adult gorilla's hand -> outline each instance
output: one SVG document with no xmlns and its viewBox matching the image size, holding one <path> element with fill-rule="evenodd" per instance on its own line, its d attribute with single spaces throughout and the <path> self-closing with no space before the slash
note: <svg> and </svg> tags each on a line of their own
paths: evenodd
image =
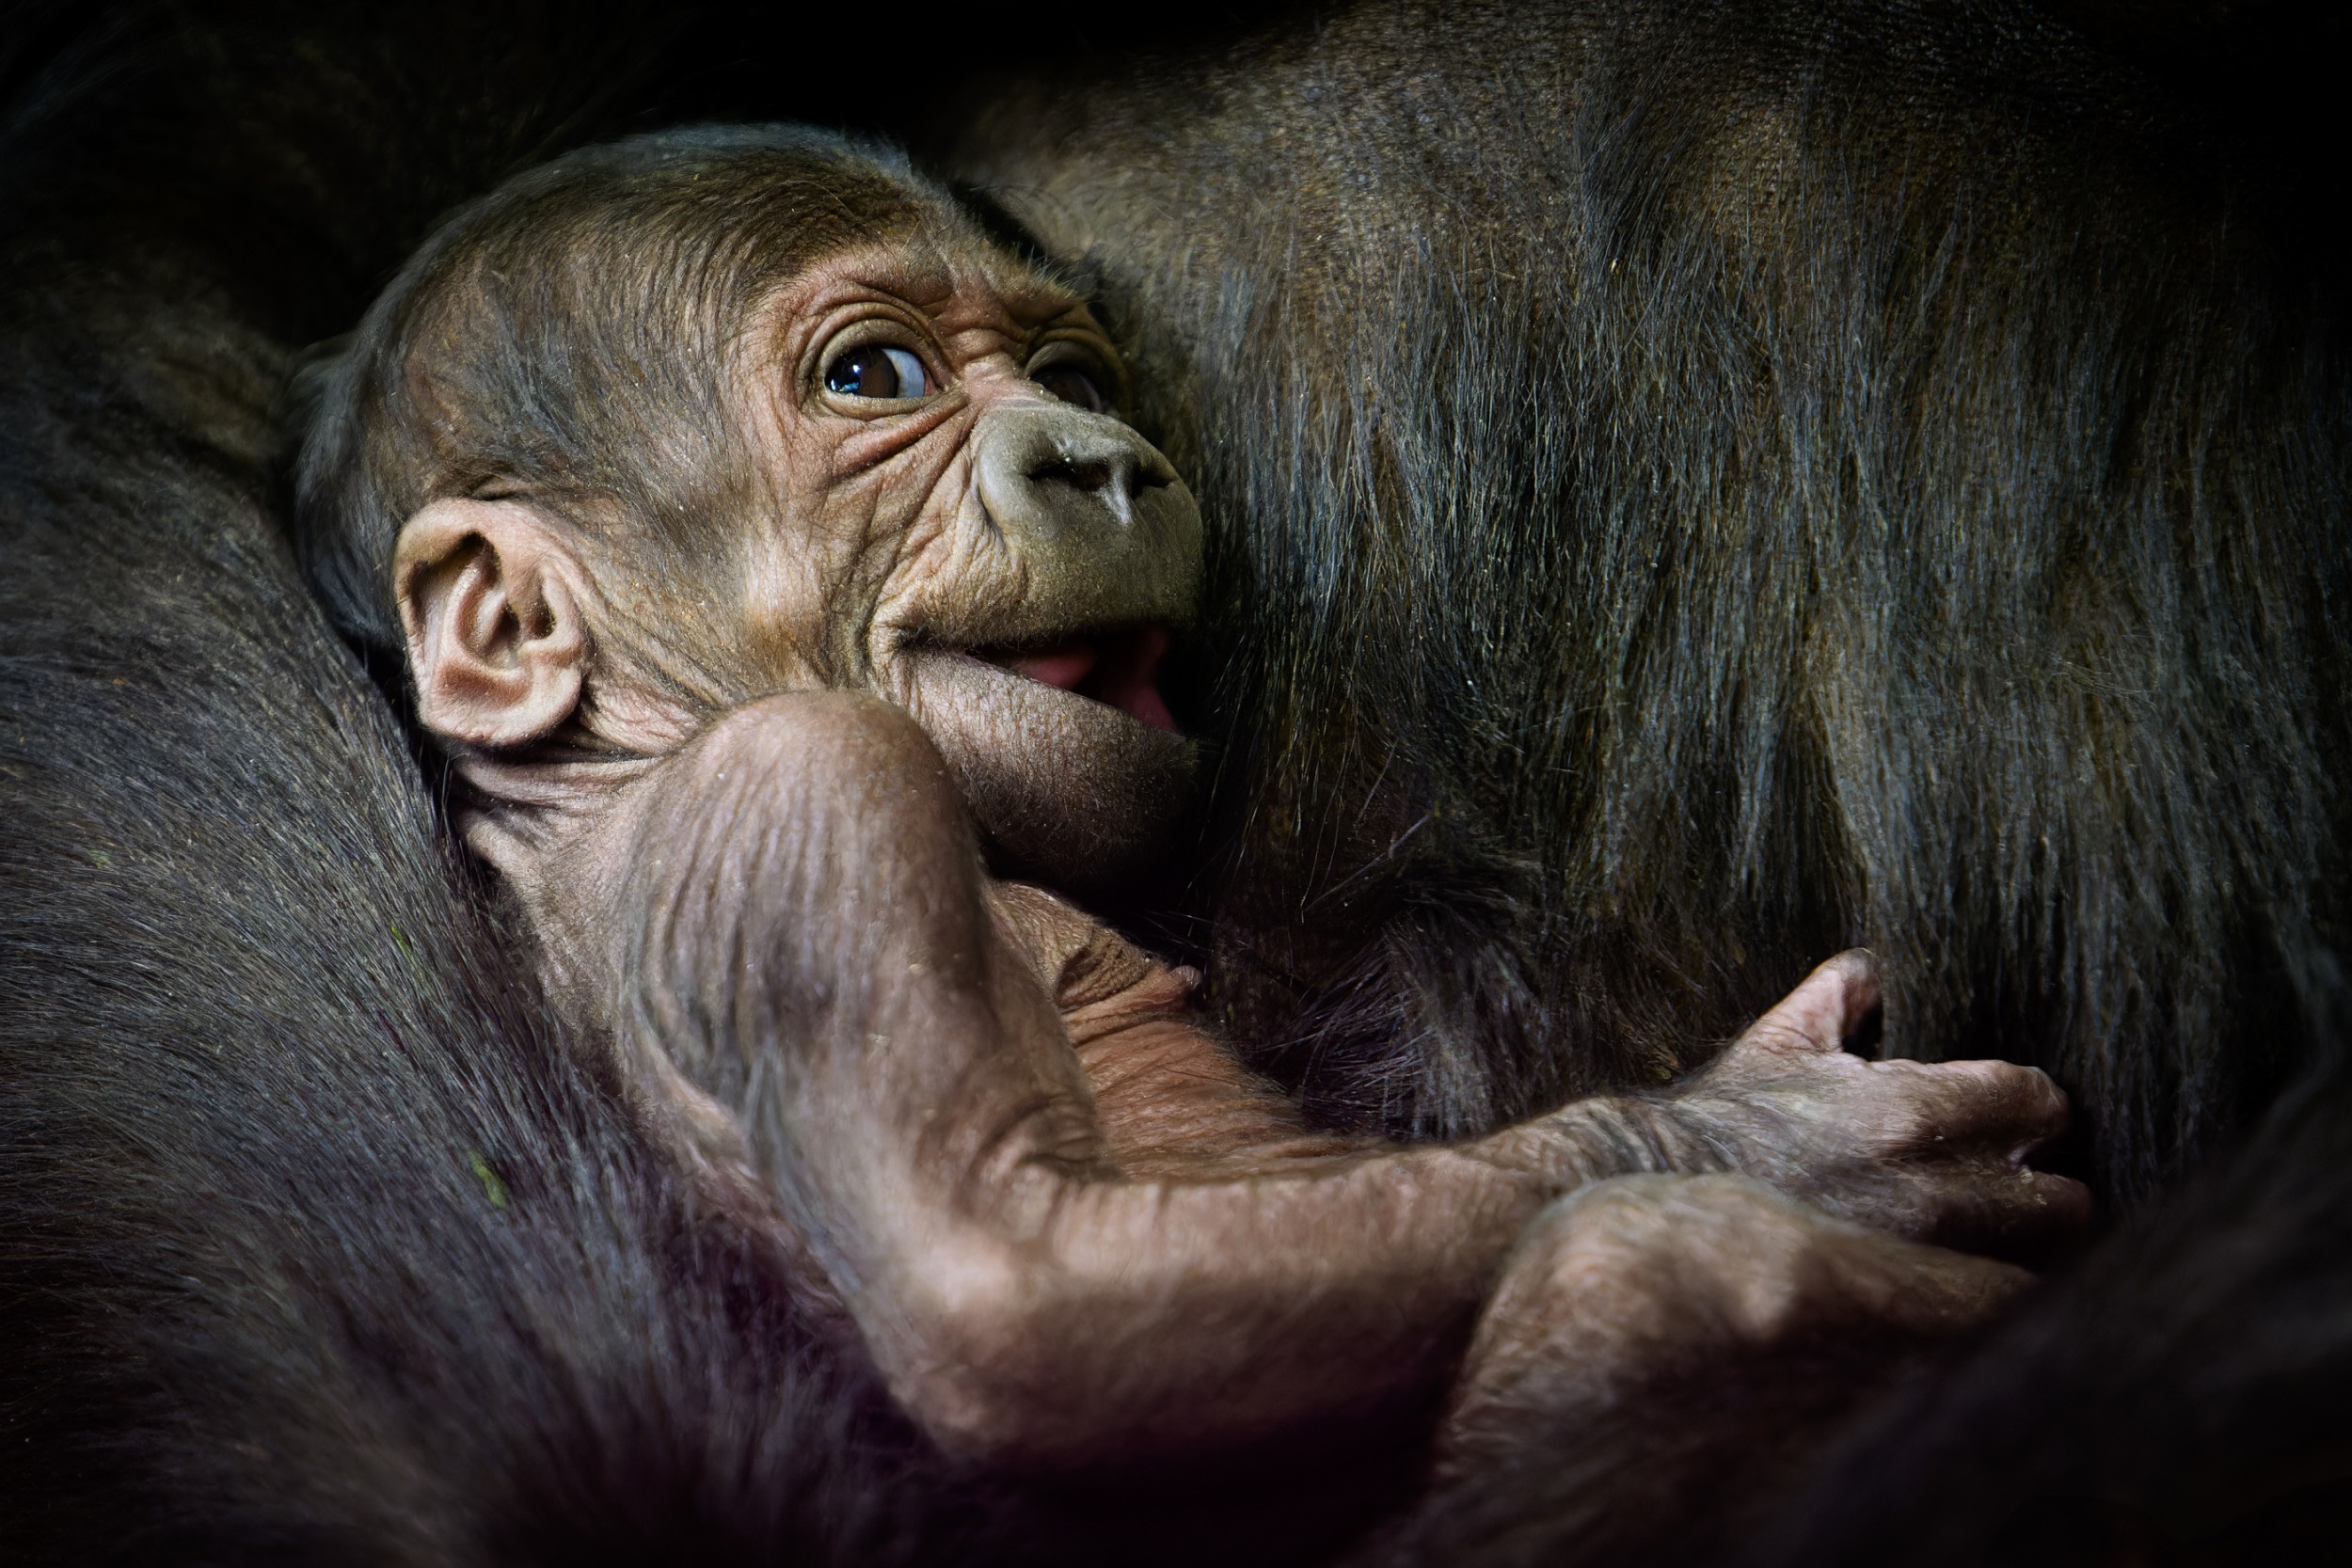
<svg viewBox="0 0 2352 1568">
<path fill-rule="evenodd" d="M 1658 1102 L 1659 1132 L 1677 1169 L 1713 1167 L 1752 1175 L 1838 1216 L 1916 1239 L 1994 1252 L 2030 1250 L 2085 1225 L 2092 1210 L 2089 1192 L 2077 1181 L 2026 1167 L 2027 1155 L 2065 1129 L 2069 1110 L 2063 1093 L 2039 1069 L 1990 1059 L 1942 1063 L 1865 1059 L 1841 1049 L 1880 1005 L 1880 984 L 1871 955 L 1855 949 L 1828 960 L 1745 1032 L 1712 1066 Z"/>
</svg>

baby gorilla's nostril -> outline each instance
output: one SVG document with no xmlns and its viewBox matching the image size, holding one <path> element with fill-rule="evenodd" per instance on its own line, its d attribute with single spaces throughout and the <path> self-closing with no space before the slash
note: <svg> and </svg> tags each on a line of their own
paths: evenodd
<svg viewBox="0 0 2352 1568">
<path fill-rule="evenodd" d="M 1116 505 L 1121 500 L 1133 500 L 1153 482 L 1142 472 L 1134 453 L 1093 451 L 1079 457 L 1058 451 L 1029 468 L 1028 476 L 1035 484 L 1067 484 L 1077 491 L 1105 498 Z"/>
<path fill-rule="evenodd" d="M 1029 469 L 1026 477 L 1035 482 L 1066 483 L 1084 492 L 1103 492 L 1114 489 L 1130 496 L 1136 493 L 1135 464 L 1131 459 L 1122 461 L 1100 455 L 1074 457 L 1055 453 Z"/>
</svg>

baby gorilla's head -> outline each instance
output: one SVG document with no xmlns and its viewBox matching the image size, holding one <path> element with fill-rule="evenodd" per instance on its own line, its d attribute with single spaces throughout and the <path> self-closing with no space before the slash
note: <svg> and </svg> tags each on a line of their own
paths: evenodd
<svg viewBox="0 0 2352 1568">
<path fill-rule="evenodd" d="M 1153 684 L 1167 640 L 1193 612 L 1200 536 L 1194 503 L 1161 454 L 1119 420 L 1123 377 L 1114 350 L 1074 293 L 1006 249 L 896 154 L 799 128 L 675 132 L 581 151 L 522 176 L 451 219 L 405 268 L 340 353 L 306 372 L 295 517 L 303 562 L 349 636 L 405 655 L 421 724 L 452 749 L 524 760 L 665 753 L 724 710 L 771 692 L 820 687 L 866 691 L 912 711 L 956 771 L 983 830 L 1015 863 L 1058 882 L 1082 883 L 1133 863 L 1181 809 L 1194 764 Z"/>
</svg>

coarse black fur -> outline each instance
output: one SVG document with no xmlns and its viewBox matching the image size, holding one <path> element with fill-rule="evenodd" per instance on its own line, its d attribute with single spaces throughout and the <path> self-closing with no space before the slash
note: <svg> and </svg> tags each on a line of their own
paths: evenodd
<svg viewBox="0 0 2352 1568">
<path fill-rule="evenodd" d="M 1686 1053 L 1835 946 L 1865 942 L 1887 959 L 1897 1050 L 2036 1060 L 2070 1087 L 2092 1135 L 2083 1163 L 2119 1207 L 2147 1203 L 2224 1142 L 2235 1163 L 2149 1218 L 1999 1338 L 1923 1382 L 1808 1484 L 1806 1447 L 1868 1401 L 1824 1399 L 1804 1359 L 1656 1392 L 1690 1420 L 1560 1434 L 1435 1503 L 1378 1545 L 1372 1561 L 1713 1561 L 1792 1493 L 1771 1561 L 2120 1561 L 2143 1534 L 2171 1561 L 2258 1560 L 2265 1542 L 2319 1542 L 2343 1489 L 2330 1430 L 2348 1378 L 2340 1128 L 2352 1103 L 2325 1057 L 2343 929 L 2347 410 L 2331 220 L 2313 216 L 2341 174 L 2285 188 L 2153 78 L 2019 5 L 1347 7 L 1232 48 L 988 96 L 941 139 L 948 164 L 1089 277 L 1131 350 L 1151 431 L 1190 473 L 1211 526 L 1231 663 L 1205 672 L 1230 736 L 1228 869 L 1205 887 L 1206 942 L 1240 1038 L 1294 1043 L 1274 1064 L 1334 1114 L 1451 1132 Z M 2313 1070 L 2276 1122 L 2257 1121 L 2282 1084 Z"/>
<path fill-rule="evenodd" d="M 2344 916 L 2348 429 L 2337 304 L 2249 220 L 2225 151 L 2140 77 L 2026 6 L 1984 0 L 1347 7 L 1232 47 L 993 94 L 943 141 L 952 166 L 1089 277 L 1131 344 L 1148 429 L 1193 480 L 1211 529 L 1220 668 L 1207 706 L 1230 737 L 1228 865 L 1205 902 L 1215 977 L 1242 1039 L 1287 1045 L 1272 1063 L 1332 1112 L 1450 1135 L 1689 1061 L 1838 947 L 1873 947 L 1890 976 L 1887 1043 L 1905 1055 L 2007 1057 L 2046 1067 L 2077 1100 L 2096 1184 L 2124 1205 L 2145 1200 L 2276 1093 L 2308 1048 Z"/>
<path fill-rule="evenodd" d="M 1904 1049 L 2037 1056 L 2082 1096 L 2112 1189 L 2143 1197 L 2256 1107 L 2318 1037 L 2341 882 L 2343 396 L 2333 303 L 2295 262 L 2326 249 L 2148 79 L 2014 5 L 1359 8 L 1257 40 L 1083 63 L 1076 96 L 950 133 L 961 171 L 1095 273 L 1224 543 L 1225 630 L 1243 652 L 1197 709 L 1233 737 L 1236 850 L 1207 908 L 1224 990 L 1244 1023 L 1293 1034 L 1292 1074 L 1331 1112 L 1447 1132 L 1679 1059 L 1855 935 L 1883 950 Z M 344 329 L 439 211 L 576 142 L 689 118 L 802 116 L 887 129 L 1024 41 L 997 35 L 874 71 L 860 23 L 648 7 L 29 6 L 0 23 L 0 1531 L 26 1561 L 976 1560 L 1006 1543 L 903 1429 L 818 1304 L 783 1293 L 773 1260 L 713 1238 L 607 1087 L 560 1052 L 444 850 L 428 773 L 301 588 L 271 511 L 272 400 L 301 346 Z M 1754 1465 L 1748 1418 L 1695 1399 L 1686 1469 L 1710 1479 L 1635 1557 L 1712 1549 L 1683 1515 L 1791 1489 L 1770 1560 L 1907 1560 L 1992 1492 L 2143 1507 L 2109 1483 L 2138 1465 L 2245 1496 L 2241 1471 L 2330 1464 L 2325 1419 L 2343 1406 L 2344 1096 L 2323 1084 L 2218 1174 L 1909 1401 L 1807 1488 L 1803 1452 Z M 1576 1514 L 1527 1473 L 1587 1463 L 1590 1433 L 1387 1540 L 1422 1561 L 1562 1560 Z M 2022 1538 L 2071 1561 L 2113 1560 L 2115 1541 L 2025 1520 Z M 2182 1540 L 2229 1534 L 2230 1506 L 2186 1503 Z"/>
</svg>

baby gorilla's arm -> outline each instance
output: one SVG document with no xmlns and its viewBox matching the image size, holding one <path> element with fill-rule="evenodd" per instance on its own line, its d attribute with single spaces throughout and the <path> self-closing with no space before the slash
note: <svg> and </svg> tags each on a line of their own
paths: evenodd
<svg viewBox="0 0 2352 1568">
<path fill-rule="evenodd" d="M 640 784 L 635 852 L 621 897 L 621 1037 L 632 1053 L 658 1045 L 698 1086 L 742 1116 L 753 1164 L 837 1283 L 895 1393 L 941 1442 L 974 1457 L 1038 1466 L 1186 1450 L 1275 1433 L 1299 1417 L 1438 1386 L 1518 1228 L 1563 1187 L 1631 1159 L 1614 1149 L 1573 1174 L 1503 1169 L 1457 1149 L 1431 1148 L 1251 1181 L 1170 1185 L 1118 1180 L 1059 1013 L 992 913 L 979 856 L 944 765 L 905 717 L 857 698 L 814 695 L 772 700 L 730 717 Z"/>
<path fill-rule="evenodd" d="M 988 890 L 1001 927 L 1052 995 L 1091 1093 L 1096 1121 L 1110 1158 L 1123 1178 L 1195 1182 L 1300 1172 L 1311 1163 L 1385 1148 L 1385 1139 L 1310 1129 L 1296 1101 L 1253 1073 L 1195 1022 L 1188 1001 L 1197 974 L 1154 960 L 1101 923 L 1040 887 L 1000 881 Z"/>
<path fill-rule="evenodd" d="M 1186 1183 L 1119 1180 L 1061 1017 L 993 912 L 976 845 L 939 754 L 903 714 L 857 698 L 812 695 L 771 700 L 733 715 L 633 786 L 625 813 L 635 844 L 613 888 L 621 1046 L 640 1060 L 666 1059 L 742 1121 L 750 1162 L 841 1289 L 877 1361 L 905 1406 L 946 1447 L 989 1461 L 1048 1466 L 1197 1450 L 1440 1386 L 1522 1226 L 1554 1196 L 1589 1180 L 1668 1166 L 1689 1131 L 1662 1137 L 1655 1104 L 1593 1100 L 1482 1143 L 1304 1161 L 1298 1174 Z M 1721 1164 L 1720 1139 L 1689 1156 Z"/>
<path fill-rule="evenodd" d="M 1855 950 L 1825 962 L 1702 1072 L 1671 1090 L 1629 1100 L 1587 1101 L 1464 1147 L 1487 1161 L 1539 1171 L 1590 1161 L 1597 1114 L 1610 1131 L 1636 1130 L 1643 1168 L 1683 1173 L 1734 1172 L 1762 1179 L 1834 1215 L 1908 1237 L 1996 1251 L 2032 1248 L 2077 1227 L 2089 1212 L 2080 1184 L 2025 1166 L 2024 1156 L 2065 1125 L 2065 1101 L 2043 1073 L 2003 1062 L 1867 1061 L 1840 1048 L 1878 1006 L 1879 984 L 1869 955 Z M 1099 1121 L 1123 1175 L 1190 1180 L 1295 1172 L 1306 1160 L 1393 1148 L 1378 1138 L 1310 1131 L 1295 1103 L 1249 1072 L 1184 1012 L 1185 982 L 1086 914 L 1040 889 L 1001 883 L 993 890 L 1000 915 L 1057 1000 L 1095 1098 Z"/>
</svg>

